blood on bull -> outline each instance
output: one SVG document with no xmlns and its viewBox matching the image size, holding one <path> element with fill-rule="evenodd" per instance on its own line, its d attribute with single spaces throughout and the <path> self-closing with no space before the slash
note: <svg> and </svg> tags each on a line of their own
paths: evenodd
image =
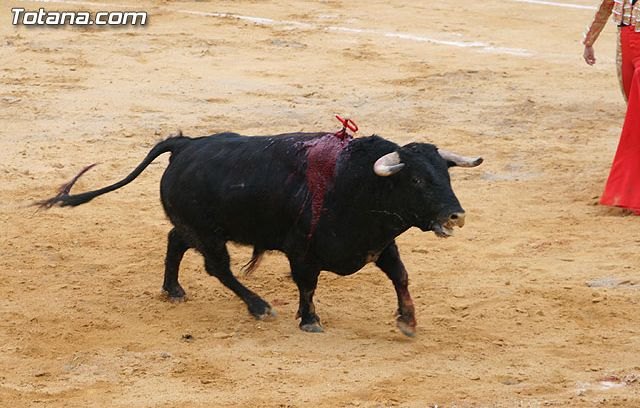
<svg viewBox="0 0 640 408">
<path fill-rule="evenodd" d="M 185 252 L 192 248 L 203 254 L 206 272 L 217 278 L 245 302 L 251 314 L 259 320 L 274 314 L 274 310 L 264 299 L 237 280 L 230 268 L 230 258 L 226 246 L 229 241 L 252 246 L 254 254 L 248 269 L 255 269 L 264 252 L 275 250 L 285 253 L 290 265 L 291 275 L 299 290 L 298 316 L 301 330 L 309 332 L 324 331 L 313 301 L 320 271 L 330 271 L 340 275 L 351 275 L 373 261 L 393 283 L 398 298 L 397 325 L 405 335 L 415 335 L 416 322 L 413 302 L 408 287 L 408 275 L 394 239 L 411 227 L 433 232 L 440 237 L 450 237 L 453 228 L 464 226 L 465 213 L 452 189 L 448 169 L 454 166 L 474 167 L 482 163 L 482 158 L 468 158 L 438 148 L 429 143 L 411 143 L 401 146 L 376 135 L 354 138 L 344 129 L 340 132 L 293 133 L 270 136 L 244 136 L 234 133 L 223 133 L 200 137 L 175 136 L 158 143 L 128 176 L 116 183 L 90 192 L 70 194 L 71 187 L 89 166 L 61 188 L 59 194 L 38 204 L 46 208 L 54 206 L 77 206 L 130 183 L 159 155 L 171 152 L 171 160 L 162 177 L 160 185 L 161 203 L 173 226 L 168 235 L 163 290 L 170 299 L 178 301 L 185 298 L 185 292 L 179 282 L 179 266 Z"/>
</svg>

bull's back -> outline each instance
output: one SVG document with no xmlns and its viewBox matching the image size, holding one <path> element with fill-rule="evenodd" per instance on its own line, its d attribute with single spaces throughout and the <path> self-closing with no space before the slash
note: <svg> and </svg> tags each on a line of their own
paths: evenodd
<svg viewBox="0 0 640 408">
<path fill-rule="evenodd" d="M 192 140 L 185 148 L 173 154 L 169 165 L 161 181 L 161 196 L 166 213 L 177 228 L 188 229 L 186 233 L 222 235 L 224 239 L 260 246 L 265 249 L 281 249 L 283 242 L 302 220 L 302 215 L 306 194 L 301 143 L 317 135 L 296 134 L 267 137 L 262 136 L 250 137 L 233 134 L 219 134 Z"/>
</svg>

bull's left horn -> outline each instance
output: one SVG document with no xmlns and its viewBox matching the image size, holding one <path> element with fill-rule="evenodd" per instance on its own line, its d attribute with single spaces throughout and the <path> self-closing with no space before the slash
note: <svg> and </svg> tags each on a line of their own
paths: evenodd
<svg viewBox="0 0 640 408">
<path fill-rule="evenodd" d="M 400 171 L 405 165 L 401 160 L 397 152 L 393 152 L 385 155 L 379 158 L 374 164 L 373 169 L 376 175 L 383 177 L 390 176 Z"/>
<path fill-rule="evenodd" d="M 457 166 L 466 167 L 475 167 L 479 165 L 483 162 L 483 158 L 479 157 L 473 158 L 461 156 L 456 154 L 442 149 L 438 149 L 438 153 L 442 156 L 441 157 Z"/>
</svg>

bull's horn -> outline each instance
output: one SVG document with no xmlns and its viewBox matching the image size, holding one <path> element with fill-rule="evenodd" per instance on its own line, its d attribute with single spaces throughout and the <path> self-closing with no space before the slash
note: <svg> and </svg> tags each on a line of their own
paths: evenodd
<svg viewBox="0 0 640 408">
<path fill-rule="evenodd" d="M 393 152 L 385 155 L 379 158 L 375 163 L 373 167 L 375 174 L 382 177 L 386 177 L 395 174 L 401 170 L 405 165 L 405 164 L 401 162 L 398 152 Z"/>
<path fill-rule="evenodd" d="M 479 165 L 483 162 L 483 158 L 479 157 L 473 158 L 461 156 L 459 155 L 442 149 L 438 149 L 438 153 L 446 160 L 458 166 L 465 167 L 475 167 Z"/>
</svg>

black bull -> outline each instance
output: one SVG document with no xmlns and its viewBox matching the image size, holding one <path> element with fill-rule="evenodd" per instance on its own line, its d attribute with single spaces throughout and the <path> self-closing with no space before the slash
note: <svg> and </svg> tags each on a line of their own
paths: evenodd
<svg viewBox="0 0 640 408">
<path fill-rule="evenodd" d="M 444 236 L 449 236 L 453 227 L 464 225 L 464 212 L 451 187 L 448 167 L 457 165 L 474 168 L 482 162 L 482 158 L 467 158 L 438 149 L 433 144 L 411 143 L 401 147 L 378 136 L 342 139 L 328 133 L 303 133 L 248 137 L 228 132 L 205 137 L 192 138 L 177 136 L 158 143 L 126 178 L 110 186 L 90 192 L 69 195 L 72 185 L 87 168 L 63 187 L 57 196 L 39 203 L 42 207 L 79 205 L 131 182 L 159 155 L 171 151 L 170 162 L 161 180 L 161 198 L 166 214 L 175 227 L 169 232 L 163 289 L 172 300 L 182 300 L 186 294 L 178 281 L 179 265 L 184 254 L 190 247 L 198 250 L 204 257 L 206 272 L 217 278 L 244 301 L 253 317 L 262 318 L 275 314 L 269 304 L 237 280 L 231 272 L 226 242 L 230 241 L 253 246 L 254 252 L 248 270 L 255 268 L 264 250 L 280 250 L 288 257 L 293 278 L 299 290 L 299 316 L 301 329 L 312 332 L 323 331 L 312 300 L 320 271 L 325 270 L 342 275 L 353 274 L 372 261 L 391 279 L 398 297 L 397 325 L 404 334 L 413 336 L 416 324 L 413 302 L 408 290 L 408 276 L 394 239 L 412 226 Z"/>
</svg>

